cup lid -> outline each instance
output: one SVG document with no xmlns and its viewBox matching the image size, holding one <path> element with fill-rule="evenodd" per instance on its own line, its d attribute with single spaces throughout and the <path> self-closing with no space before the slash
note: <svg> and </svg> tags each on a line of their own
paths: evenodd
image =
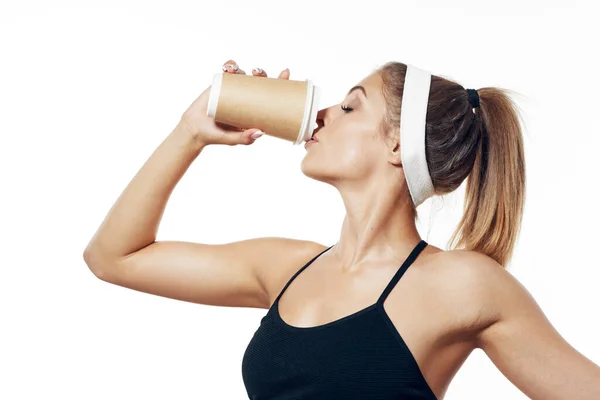
<svg viewBox="0 0 600 400">
<path fill-rule="evenodd" d="M 318 128 L 317 119 L 317 115 L 319 108 L 321 97 L 321 88 L 317 86 L 314 86 L 313 98 L 311 108 L 311 112 L 309 120 L 310 125 L 308 127 L 308 135 L 312 137 L 312 132 Z"/>
<path fill-rule="evenodd" d="M 298 146 L 302 141 L 307 140 L 311 137 L 312 133 L 317 127 L 316 117 L 317 115 L 320 101 L 321 89 L 317 86 L 307 79 L 307 93 L 305 105 L 305 110 L 302 123 L 299 132 L 298 138 L 294 144 Z"/>
<path fill-rule="evenodd" d="M 217 107 L 219 95 L 221 90 L 223 73 L 218 73 L 214 75 L 209 96 L 208 104 L 207 109 L 207 116 L 214 118 L 216 114 Z"/>
</svg>

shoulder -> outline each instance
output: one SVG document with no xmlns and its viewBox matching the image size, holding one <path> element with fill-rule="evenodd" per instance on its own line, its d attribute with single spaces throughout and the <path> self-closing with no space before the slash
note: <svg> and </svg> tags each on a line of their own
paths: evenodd
<svg viewBox="0 0 600 400">
<path fill-rule="evenodd" d="M 313 241 L 307 240 L 276 237 L 263 238 L 263 241 L 256 250 L 262 254 L 262 262 L 256 268 L 257 274 L 260 281 L 269 298 L 269 303 L 266 307 L 270 306 L 283 287 L 295 272 L 320 253 L 326 250 L 329 246 Z"/>
<path fill-rule="evenodd" d="M 486 290 L 492 285 L 498 282 L 499 277 L 503 280 L 508 278 L 510 274 L 505 268 L 490 257 L 484 254 L 478 252 L 465 250 L 451 250 L 449 251 L 441 251 L 430 255 L 429 259 L 427 260 L 428 266 L 441 279 L 447 281 L 452 284 L 464 285 L 464 289 L 471 291 L 481 288 Z"/>
<path fill-rule="evenodd" d="M 427 269 L 431 272 L 430 277 L 433 287 L 437 294 L 445 299 L 446 305 L 465 314 L 465 318 L 482 329 L 494 323 L 500 319 L 506 306 L 518 293 L 522 293 L 524 289 L 512 274 L 490 257 L 477 251 L 460 250 L 441 251 L 430 255 L 427 261 Z"/>
<path fill-rule="evenodd" d="M 505 268 L 490 257 L 484 254 L 474 251 L 458 249 L 458 250 L 443 251 L 433 254 L 432 257 L 436 257 L 435 262 L 441 273 L 450 274 L 454 274 L 459 273 L 470 279 L 476 279 L 478 283 L 484 283 L 489 281 L 491 277 L 498 275 L 503 275 L 508 273 Z"/>
<path fill-rule="evenodd" d="M 308 240 L 284 238 L 273 238 L 274 240 L 271 244 L 271 248 L 278 257 L 278 265 L 285 266 L 292 268 L 300 262 L 301 263 L 307 262 L 311 259 L 327 249 L 328 246 L 314 241 Z M 302 266 L 301 264 L 298 268 L 298 269 Z"/>
<path fill-rule="evenodd" d="M 529 398 L 544 399 L 564 399 L 568 398 L 589 399 L 600 399 L 600 368 L 570 345 L 551 323 L 529 291 L 507 270 L 490 258 L 477 252 L 463 251 L 449 251 L 439 255 L 440 263 L 433 266 L 438 270 L 439 281 L 446 278 L 445 286 L 439 283 L 440 290 L 450 297 L 457 312 L 451 317 L 454 321 L 467 314 L 458 306 L 477 311 L 482 318 L 476 329 L 471 330 L 474 347 L 480 348 L 500 371 Z"/>
</svg>

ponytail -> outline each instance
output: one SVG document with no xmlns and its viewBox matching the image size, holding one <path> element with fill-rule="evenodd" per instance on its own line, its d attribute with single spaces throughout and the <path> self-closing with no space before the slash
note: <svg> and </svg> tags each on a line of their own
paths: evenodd
<svg viewBox="0 0 600 400">
<path fill-rule="evenodd" d="M 526 177 L 525 168 L 524 147 L 518 109 L 505 90 L 491 87 L 478 89 L 480 107 L 475 110 L 481 120 L 478 126 L 480 139 L 473 168 L 467 179 L 464 206 L 464 214 L 452 236 L 449 243 L 457 247 L 480 252 L 487 255 L 505 267 L 511 259 L 521 225 L 525 199 Z"/>
<path fill-rule="evenodd" d="M 523 140 L 518 109 L 504 89 L 488 87 L 477 90 L 480 106 L 474 109 L 469 100 L 469 94 L 463 86 L 449 79 L 432 75 L 426 121 L 425 149 L 428 168 L 436 194 L 443 195 L 452 192 L 467 180 L 463 215 L 449 242 L 448 248 L 459 248 L 484 253 L 506 268 L 510 261 L 521 226 L 525 198 L 525 164 Z M 395 132 L 399 129 L 401 102 L 407 65 L 399 62 L 389 62 L 378 69 L 383 81 L 383 95 L 386 102 L 386 115 L 381 124 L 381 132 Z M 418 218 L 413 202 L 413 214 Z"/>
</svg>

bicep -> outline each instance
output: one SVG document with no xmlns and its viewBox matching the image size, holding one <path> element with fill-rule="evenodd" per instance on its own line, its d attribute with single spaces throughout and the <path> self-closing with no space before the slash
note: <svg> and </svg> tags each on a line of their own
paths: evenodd
<svg viewBox="0 0 600 400">
<path fill-rule="evenodd" d="M 600 398 L 600 368 L 570 345 L 559 333 L 550 322 L 530 293 L 513 277 L 504 271 L 494 282 L 495 305 L 498 309 L 499 319 L 479 334 L 478 345 L 504 375 L 524 393 L 532 399 L 554 400 L 571 399 L 591 400 Z"/>
<path fill-rule="evenodd" d="M 267 308 L 269 303 L 268 294 L 261 275 L 264 271 L 276 267 L 271 265 L 274 254 L 286 247 L 293 247 L 297 241 L 281 238 L 259 238 L 224 244 L 205 244 L 176 241 L 158 241 L 115 262 L 110 268 L 106 268 L 98 275 L 101 279 L 114 284 L 147 293 L 190 302 L 209 305 L 240 307 Z"/>
</svg>

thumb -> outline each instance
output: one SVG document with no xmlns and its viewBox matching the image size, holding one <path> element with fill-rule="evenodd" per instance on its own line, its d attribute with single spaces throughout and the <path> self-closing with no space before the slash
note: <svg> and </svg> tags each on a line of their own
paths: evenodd
<svg viewBox="0 0 600 400">
<path fill-rule="evenodd" d="M 232 130 L 226 131 L 226 135 L 224 137 L 226 144 L 235 145 L 240 144 L 249 145 L 255 142 L 255 140 L 262 136 L 264 133 L 260 129 L 254 128 L 250 128 L 242 131 L 236 130 Z"/>
</svg>

